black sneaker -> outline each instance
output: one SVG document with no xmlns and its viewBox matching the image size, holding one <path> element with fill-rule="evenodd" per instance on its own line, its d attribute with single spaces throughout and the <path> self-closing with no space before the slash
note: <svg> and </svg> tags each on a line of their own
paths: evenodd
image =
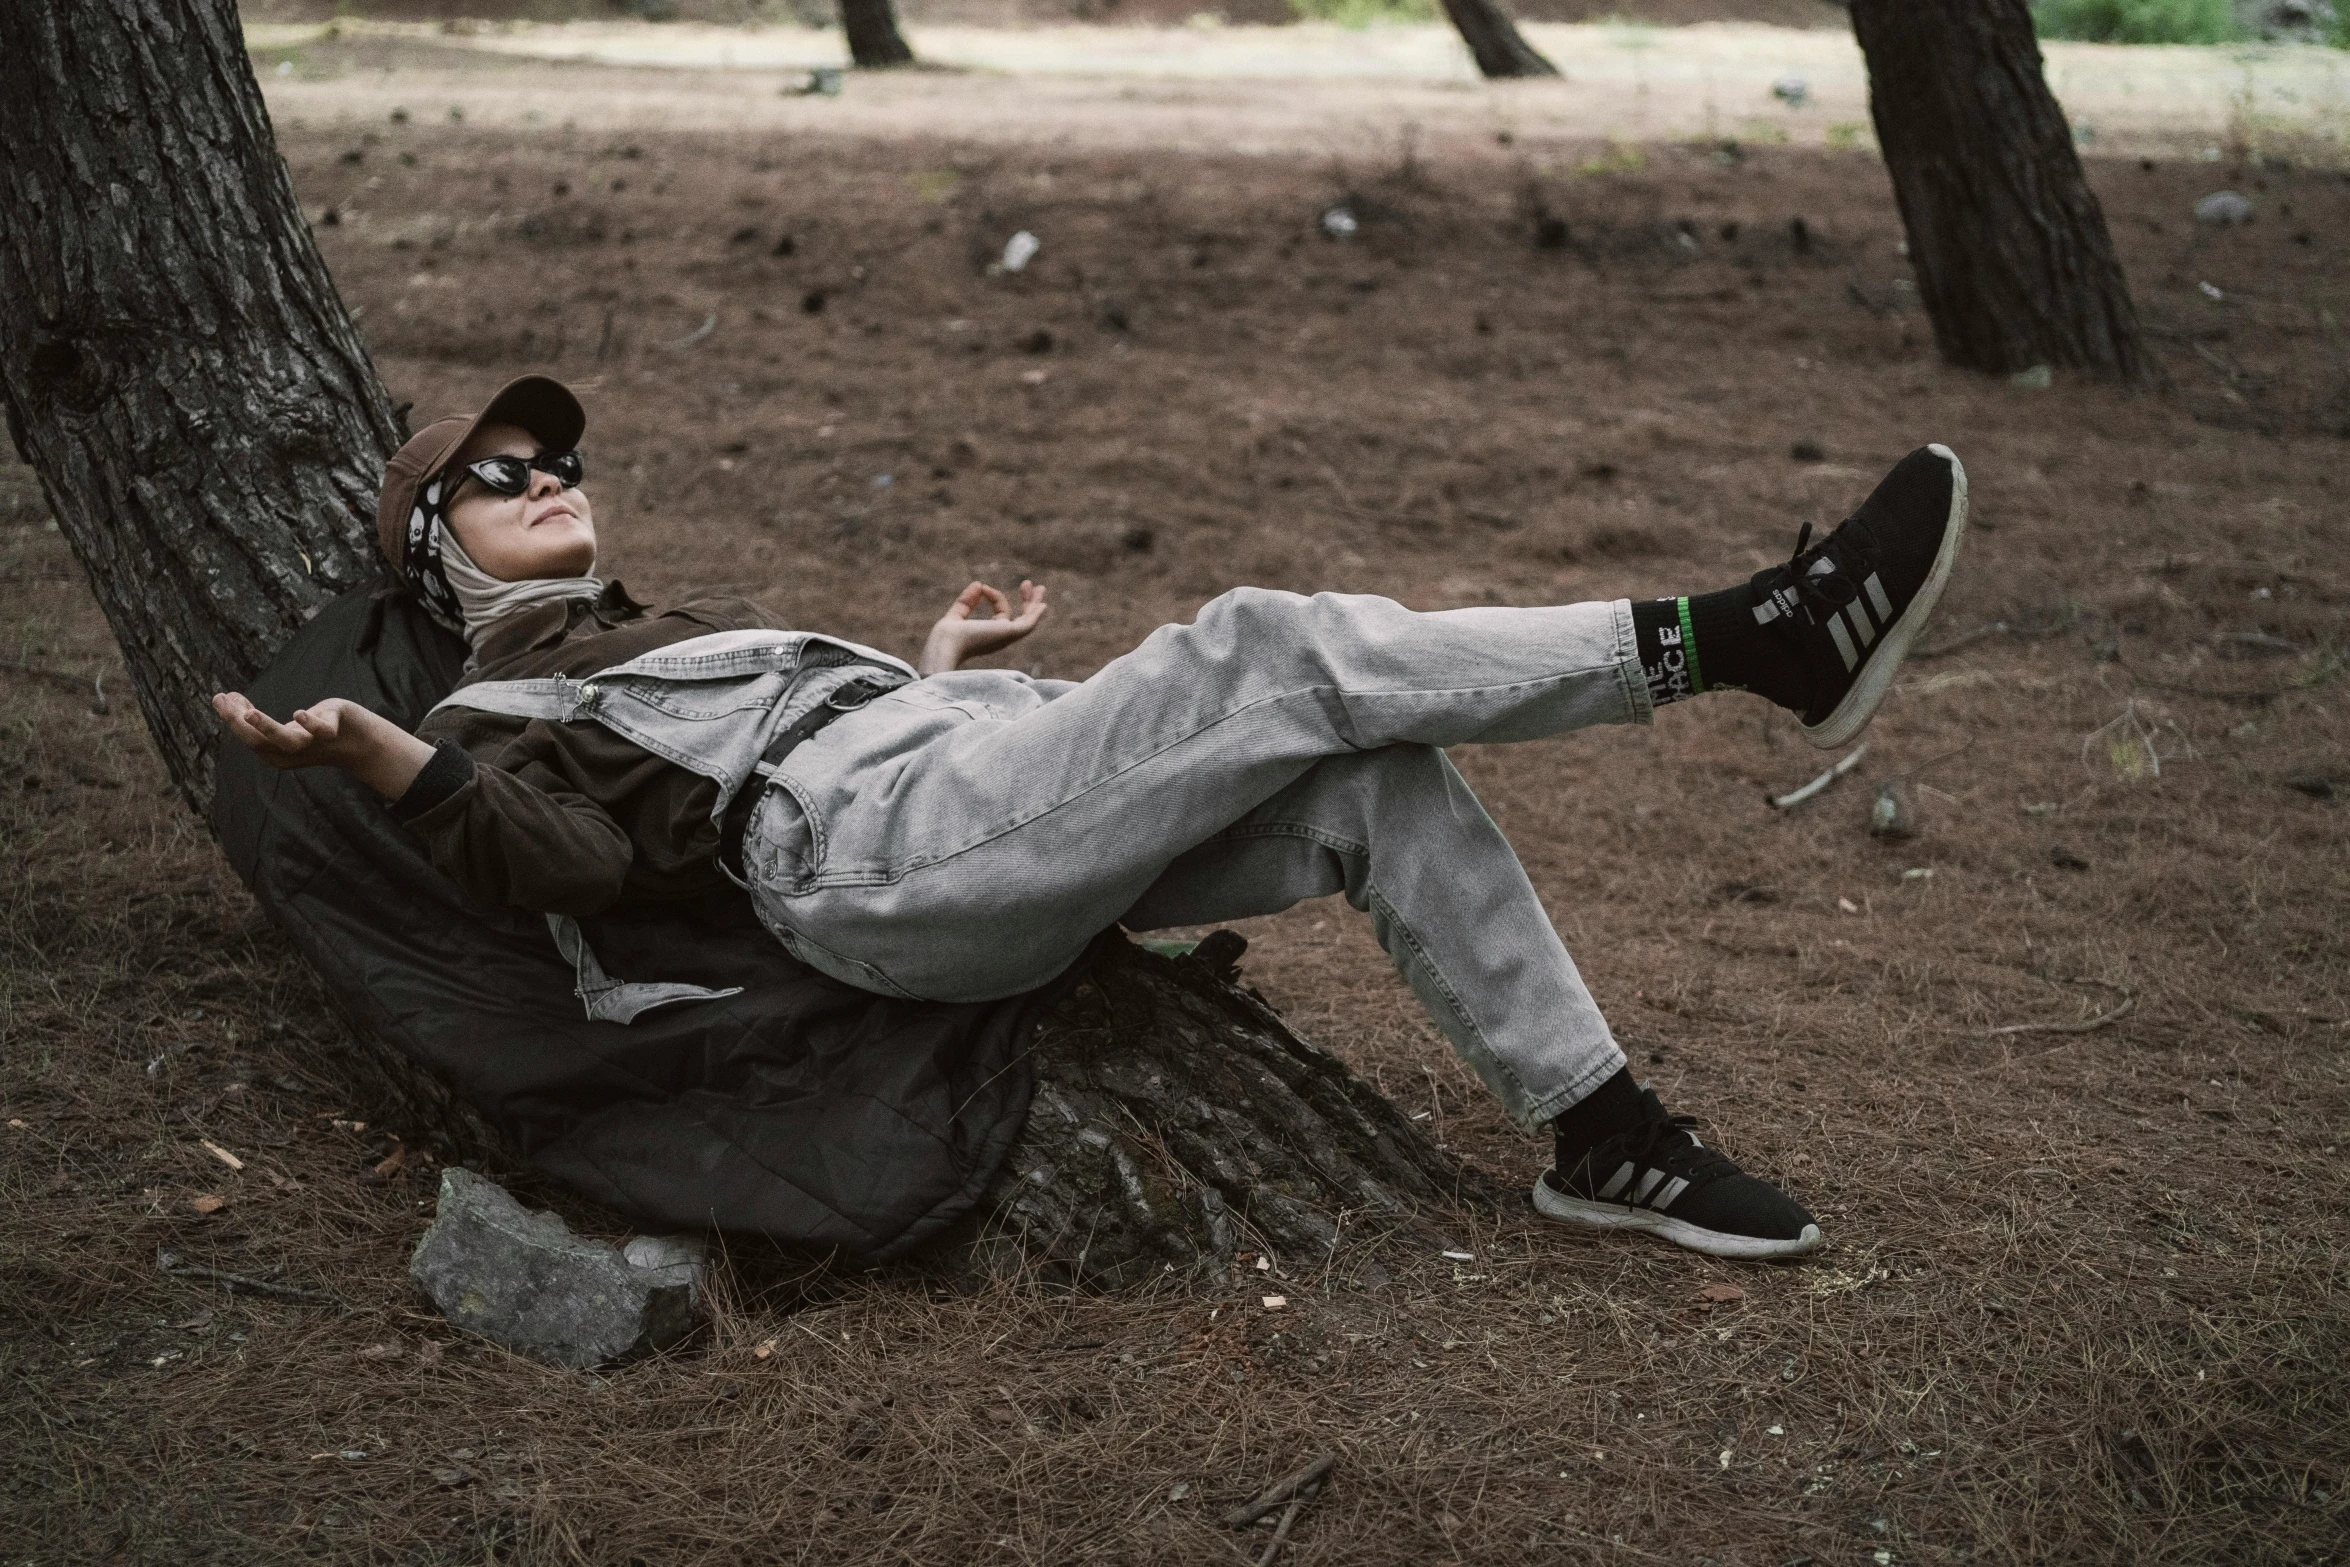
<svg viewBox="0 0 2350 1567">
<path fill-rule="evenodd" d="M 1817 1249 L 1825 1239 L 1812 1215 L 1774 1186 L 1741 1170 L 1732 1160 L 1703 1146 L 1691 1131 L 1694 1117 L 1667 1114 L 1654 1090 L 1641 1089 L 1645 1120 L 1632 1130 L 1603 1141 L 1563 1171 L 1555 1164 L 1538 1179 L 1533 1192 L 1534 1207 L 1549 1218 L 1600 1228 L 1628 1228 L 1649 1231 L 1682 1246 L 1716 1256 L 1751 1260 L 1794 1256 Z"/>
<path fill-rule="evenodd" d="M 1813 702 L 1801 715 L 1803 736 L 1817 747 L 1841 747 L 1867 725 L 1944 589 L 1964 535 L 1968 492 L 1964 470 L 1950 449 L 1936 443 L 1916 450 L 1900 462 L 1841 526 L 1818 546 L 1810 546 L 1811 524 L 1804 524 L 1792 560 L 1753 577 L 1757 622 L 1784 627 L 1798 642 L 1811 679 Z"/>
</svg>

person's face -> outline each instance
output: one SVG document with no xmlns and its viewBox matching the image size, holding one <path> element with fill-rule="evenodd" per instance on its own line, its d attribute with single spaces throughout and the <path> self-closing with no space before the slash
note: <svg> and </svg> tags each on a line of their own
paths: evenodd
<svg viewBox="0 0 2350 1567">
<path fill-rule="evenodd" d="M 534 469 L 521 496 L 502 496 L 462 469 L 468 464 L 492 456 L 532 457 L 540 454 L 539 443 L 527 432 L 514 426 L 484 426 L 466 443 L 446 471 L 460 478 L 447 509 L 447 522 L 467 555 L 487 574 L 504 581 L 575 577 L 589 573 L 596 560 L 596 539 L 590 504 L 582 488 L 564 488 L 554 476 Z"/>
</svg>

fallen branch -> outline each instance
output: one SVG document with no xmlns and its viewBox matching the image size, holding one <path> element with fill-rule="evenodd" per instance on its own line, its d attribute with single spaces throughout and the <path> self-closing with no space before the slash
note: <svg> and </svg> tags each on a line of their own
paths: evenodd
<svg viewBox="0 0 2350 1567">
<path fill-rule="evenodd" d="M 2089 1019 L 2070 1023 L 2037 1022 L 2006 1025 L 1989 1029 L 1984 1037 L 1998 1037 L 2034 1033 L 2080 1034 L 2104 1027 L 2129 1015 L 2134 1008 L 2137 998 L 2135 994 L 2108 982 L 2082 978 L 2070 982 L 2115 990 L 2123 999 L 2118 1005 Z"/>
<path fill-rule="evenodd" d="M 334 1295 L 187 1262 L 170 1249 L 158 1249 L 156 1266 L 168 1276 L 216 1283 L 233 1293 L 246 1293 L 347 1310 L 353 1309 Z"/>
<path fill-rule="evenodd" d="M 1324 1453 L 1316 1457 L 1304 1467 L 1273 1484 L 1251 1501 L 1227 1513 L 1222 1521 L 1229 1528 L 1247 1527 L 1297 1497 L 1309 1487 L 1318 1487 L 1335 1467 L 1336 1453 Z"/>
<path fill-rule="evenodd" d="M 1835 782 L 1855 769 L 1868 751 L 1868 745 L 1864 743 L 1810 782 L 1786 794 L 1769 798 L 1769 804 L 1782 810 L 1792 809 L 1817 796 Z"/>
</svg>

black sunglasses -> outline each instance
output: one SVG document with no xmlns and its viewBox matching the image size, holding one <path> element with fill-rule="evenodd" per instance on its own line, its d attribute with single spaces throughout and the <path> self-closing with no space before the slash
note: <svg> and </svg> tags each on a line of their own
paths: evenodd
<svg viewBox="0 0 2350 1567">
<path fill-rule="evenodd" d="M 522 495 L 530 487 L 532 470 L 549 473 L 565 488 L 577 487 L 584 480 L 584 462 L 578 450 L 553 454 L 541 454 L 527 459 L 506 455 L 488 457 L 464 466 L 463 474 L 474 478 L 499 495 L 510 497 Z"/>
</svg>

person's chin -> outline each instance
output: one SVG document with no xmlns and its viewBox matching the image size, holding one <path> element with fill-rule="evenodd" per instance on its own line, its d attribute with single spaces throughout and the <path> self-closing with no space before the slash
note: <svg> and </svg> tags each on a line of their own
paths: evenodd
<svg viewBox="0 0 2350 1567">
<path fill-rule="evenodd" d="M 535 527 L 528 538 L 541 576 L 583 576 L 592 570 L 596 554 L 594 533 L 585 524 L 573 521 L 565 523 L 553 522 Z"/>
</svg>

